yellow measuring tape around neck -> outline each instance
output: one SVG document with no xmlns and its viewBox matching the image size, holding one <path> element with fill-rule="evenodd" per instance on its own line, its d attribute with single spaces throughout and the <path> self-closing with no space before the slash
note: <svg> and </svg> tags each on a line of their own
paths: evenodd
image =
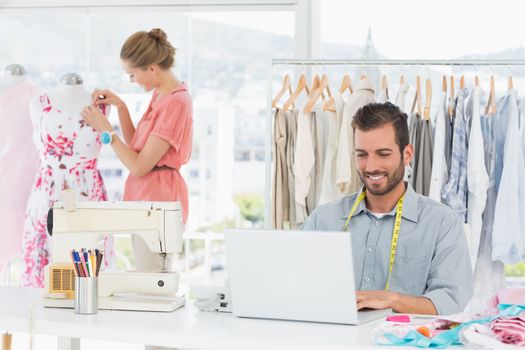
<svg viewBox="0 0 525 350">
<path fill-rule="evenodd" d="M 403 194 L 397 203 L 396 215 L 392 237 L 389 267 L 389 271 L 385 288 L 385 290 L 389 290 L 389 282 L 393 267 L 395 259 L 396 252 L 400 229 L 401 224 L 401 220 L 403 208 L 403 203 L 405 194 Z M 343 231 L 347 231 L 348 226 L 351 218 L 355 212 L 359 204 L 366 196 L 366 191 L 364 191 L 359 194 L 354 203 L 349 214 L 344 227 Z"/>
</svg>

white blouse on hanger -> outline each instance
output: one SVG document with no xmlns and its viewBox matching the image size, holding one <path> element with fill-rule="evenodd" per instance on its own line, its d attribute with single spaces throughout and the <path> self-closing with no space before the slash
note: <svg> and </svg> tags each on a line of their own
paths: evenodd
<svg viewBox="0 0 525 350">
<path fill-rule="evenodd" d="M 467 170 L 468 186 L 467 222 L 470 226 L 470 245 L 469 247 L 472 266 L 474 270 L 477 260 L 482 228 L 482 216 L 485 209 L 487 198 L 487 193 L 489 186 L 489 178 L 485 163 L 485 158 L 484 143 L 481 126 L 480 99 L 483 94 L 482 89 L 478 86 L 473 89 L 466 112 L 468 117 L 470 113 L 471 125 L 468 144 Z"/>
<path fill-rule="evenodd" d="M 395 103 L 400 109 L 401 111 L 405 113 L 407 112 L 405 108 L 405 106 L 406 96 L 409 90 L 409 85 L 405 83 L 399 85 L 396 98 Z"/>
<path fill-rule="evenodd" d="M 433 160 L 429 196 L 430 198 L 442 203 L 441 196 L 441 192 L 442 186 L 446 183 L 448 175 L 448 171 L 445 156 L 445 128 L 446 118 L 448 118 L 445 113 L 446 92 L 442 92 L 435 120 L 435 132 L 434 137 Z"/>
<path fill-rule="evenodd" d="M 344 196 L 336 187 L 337 159 L 337 152 L 339 141 L 339 132 L 341 128 L 342 119 L 344 104 L 343 98 L 339 92 L 333 94 L 334 102 L 335 112 L 328 111 L 324 117 L 328 118 L 329 125 L 327 145 L 326 153 L 323 168 L 321 191 L 319 202 L 319 205 L 325 204 L 336 200 Z"/>
<path fill-rule="evenodd" d="M 361 182 L 358 176 L 355 163 L 355 158 L 353 153 L 354 143 L 354 133 L 351 125 L 353 117 L 359 108 L 369 103 L 375 102 L 374 89 L 367 77 L 360 79 L 353 93 L 348 99 L 344 107 L 337 154 L 336 184 L 340 192 L 344 194 L 350 194 L 358 191 L 361 185 Z"/>
<path fill-rule="evenodd" d="M 315 163 L 315 153 L 311 130 L 311 113 L 304 112 L 304 108 L 307 102 L 301 105 L 297 118 L 297 134 L 294 155 L 294 164 L 293 166 L 295 178 L 295 189 L 296 215 L 297 224 L 303 223 L 308 214 L 306 210 L 306 198 L 309 192 L 311 184 L 311 180 L 310 173 Z"/>
</svg>

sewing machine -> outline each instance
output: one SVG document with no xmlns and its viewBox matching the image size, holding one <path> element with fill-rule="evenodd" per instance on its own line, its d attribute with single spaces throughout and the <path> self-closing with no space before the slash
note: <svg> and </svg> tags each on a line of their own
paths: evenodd
<svg viewBox="0 0 525 350">
<path fill-rule="evenodd" d="M 183 227 L 180 203 L 176 202 L 81 202 L 70 204 L 66 202 L 56 202 L 48 215 L 48 231 L 51 235 L 51 264 L 46 267 L 45 276 L 45 290 L 44 307 L 73 307 L 74 274 L 71 261 L 71 249 L 94 248 L 103 249 L 104 236 L 127 233 L 141 237 L 152 252 L 157 252 L 163 261 L 162 271 L 148 272 L 120 271 L 100 271 L 98 283 L 99 309 L 146 311 L 161 311 L 170 312 L 184 305 L 184 297 L 175 297 L 179 283 L 179 273 L 167 271 L 166 260 L 168 254 L 177 254 L 181 252 Z M 53 293 L 60 289 L 65 293 Z"/>
</svg>

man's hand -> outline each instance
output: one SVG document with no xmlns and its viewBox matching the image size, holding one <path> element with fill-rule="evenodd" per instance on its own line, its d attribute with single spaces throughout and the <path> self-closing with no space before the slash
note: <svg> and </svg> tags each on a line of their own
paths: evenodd
<svg viewBox="0 0 525 350">
<path fill-rule="evenodd" d="M 405 295 L 400 293 L 388 291 L 357 291 L 356 294 L 357 308 L 361 309 L 365 308 L 378 309 L 392 308 L 396 312 L 402 313 L 425 314 L 437 314 L 437 311 L 432 301 L 426 297 Z"/>
<path fill-rule="evenodd" d="M 393 308 L 393 306 L 399 294 L 394 292 L 388 291 L 357 291 L 356 294 L 357 307 L 359 310 L 364 308 L 379 309 Z"/>
</svg>

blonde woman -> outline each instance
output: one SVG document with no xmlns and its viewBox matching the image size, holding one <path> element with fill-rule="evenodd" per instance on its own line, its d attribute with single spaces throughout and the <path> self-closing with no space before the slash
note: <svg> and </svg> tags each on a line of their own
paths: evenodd
<svg viewBox="0 0 525 350">
<path fill-rule="evenodd" d="M 135 128 L 131 119 L 129 111 L 122 99 L 110 90 L 98 89 L 93 92 L 93 105 L 85 109 L 82 114 L 88 124 L 101 133 L 101 142 L 112 147 L 118 157 L 130 171 L 125 185 L 124 200 L 131 201 L 179 201 L 182 207 L 184 223 L 188 214 L 188 190 L 186 184 L 179 171 L 181 167 L 190 160 L 192 145 L 192 99 L 185 84 L 177 79 L 171 70 L 175 61 L 175 49 L 168 40 L 165 32 L 160 29 L 154 29 L 149 32 L 141 31 L 134 34 L 125 41 L 120 53 L 123 68 L 129 76 L 132 83 L 136 83 L 146 91 L 154 91 L 146 112 Z M 134 239 L 133 244 L 135 253 L 137 270 L 157 270 L 161 265 L 161 260 L 158 254 L 152 254 L 141 239 Z M 102 104 L 108 104 L 117 108 L 123 138 L 116 134 L 108 120 L 96 107 Z"/>
</svg>

